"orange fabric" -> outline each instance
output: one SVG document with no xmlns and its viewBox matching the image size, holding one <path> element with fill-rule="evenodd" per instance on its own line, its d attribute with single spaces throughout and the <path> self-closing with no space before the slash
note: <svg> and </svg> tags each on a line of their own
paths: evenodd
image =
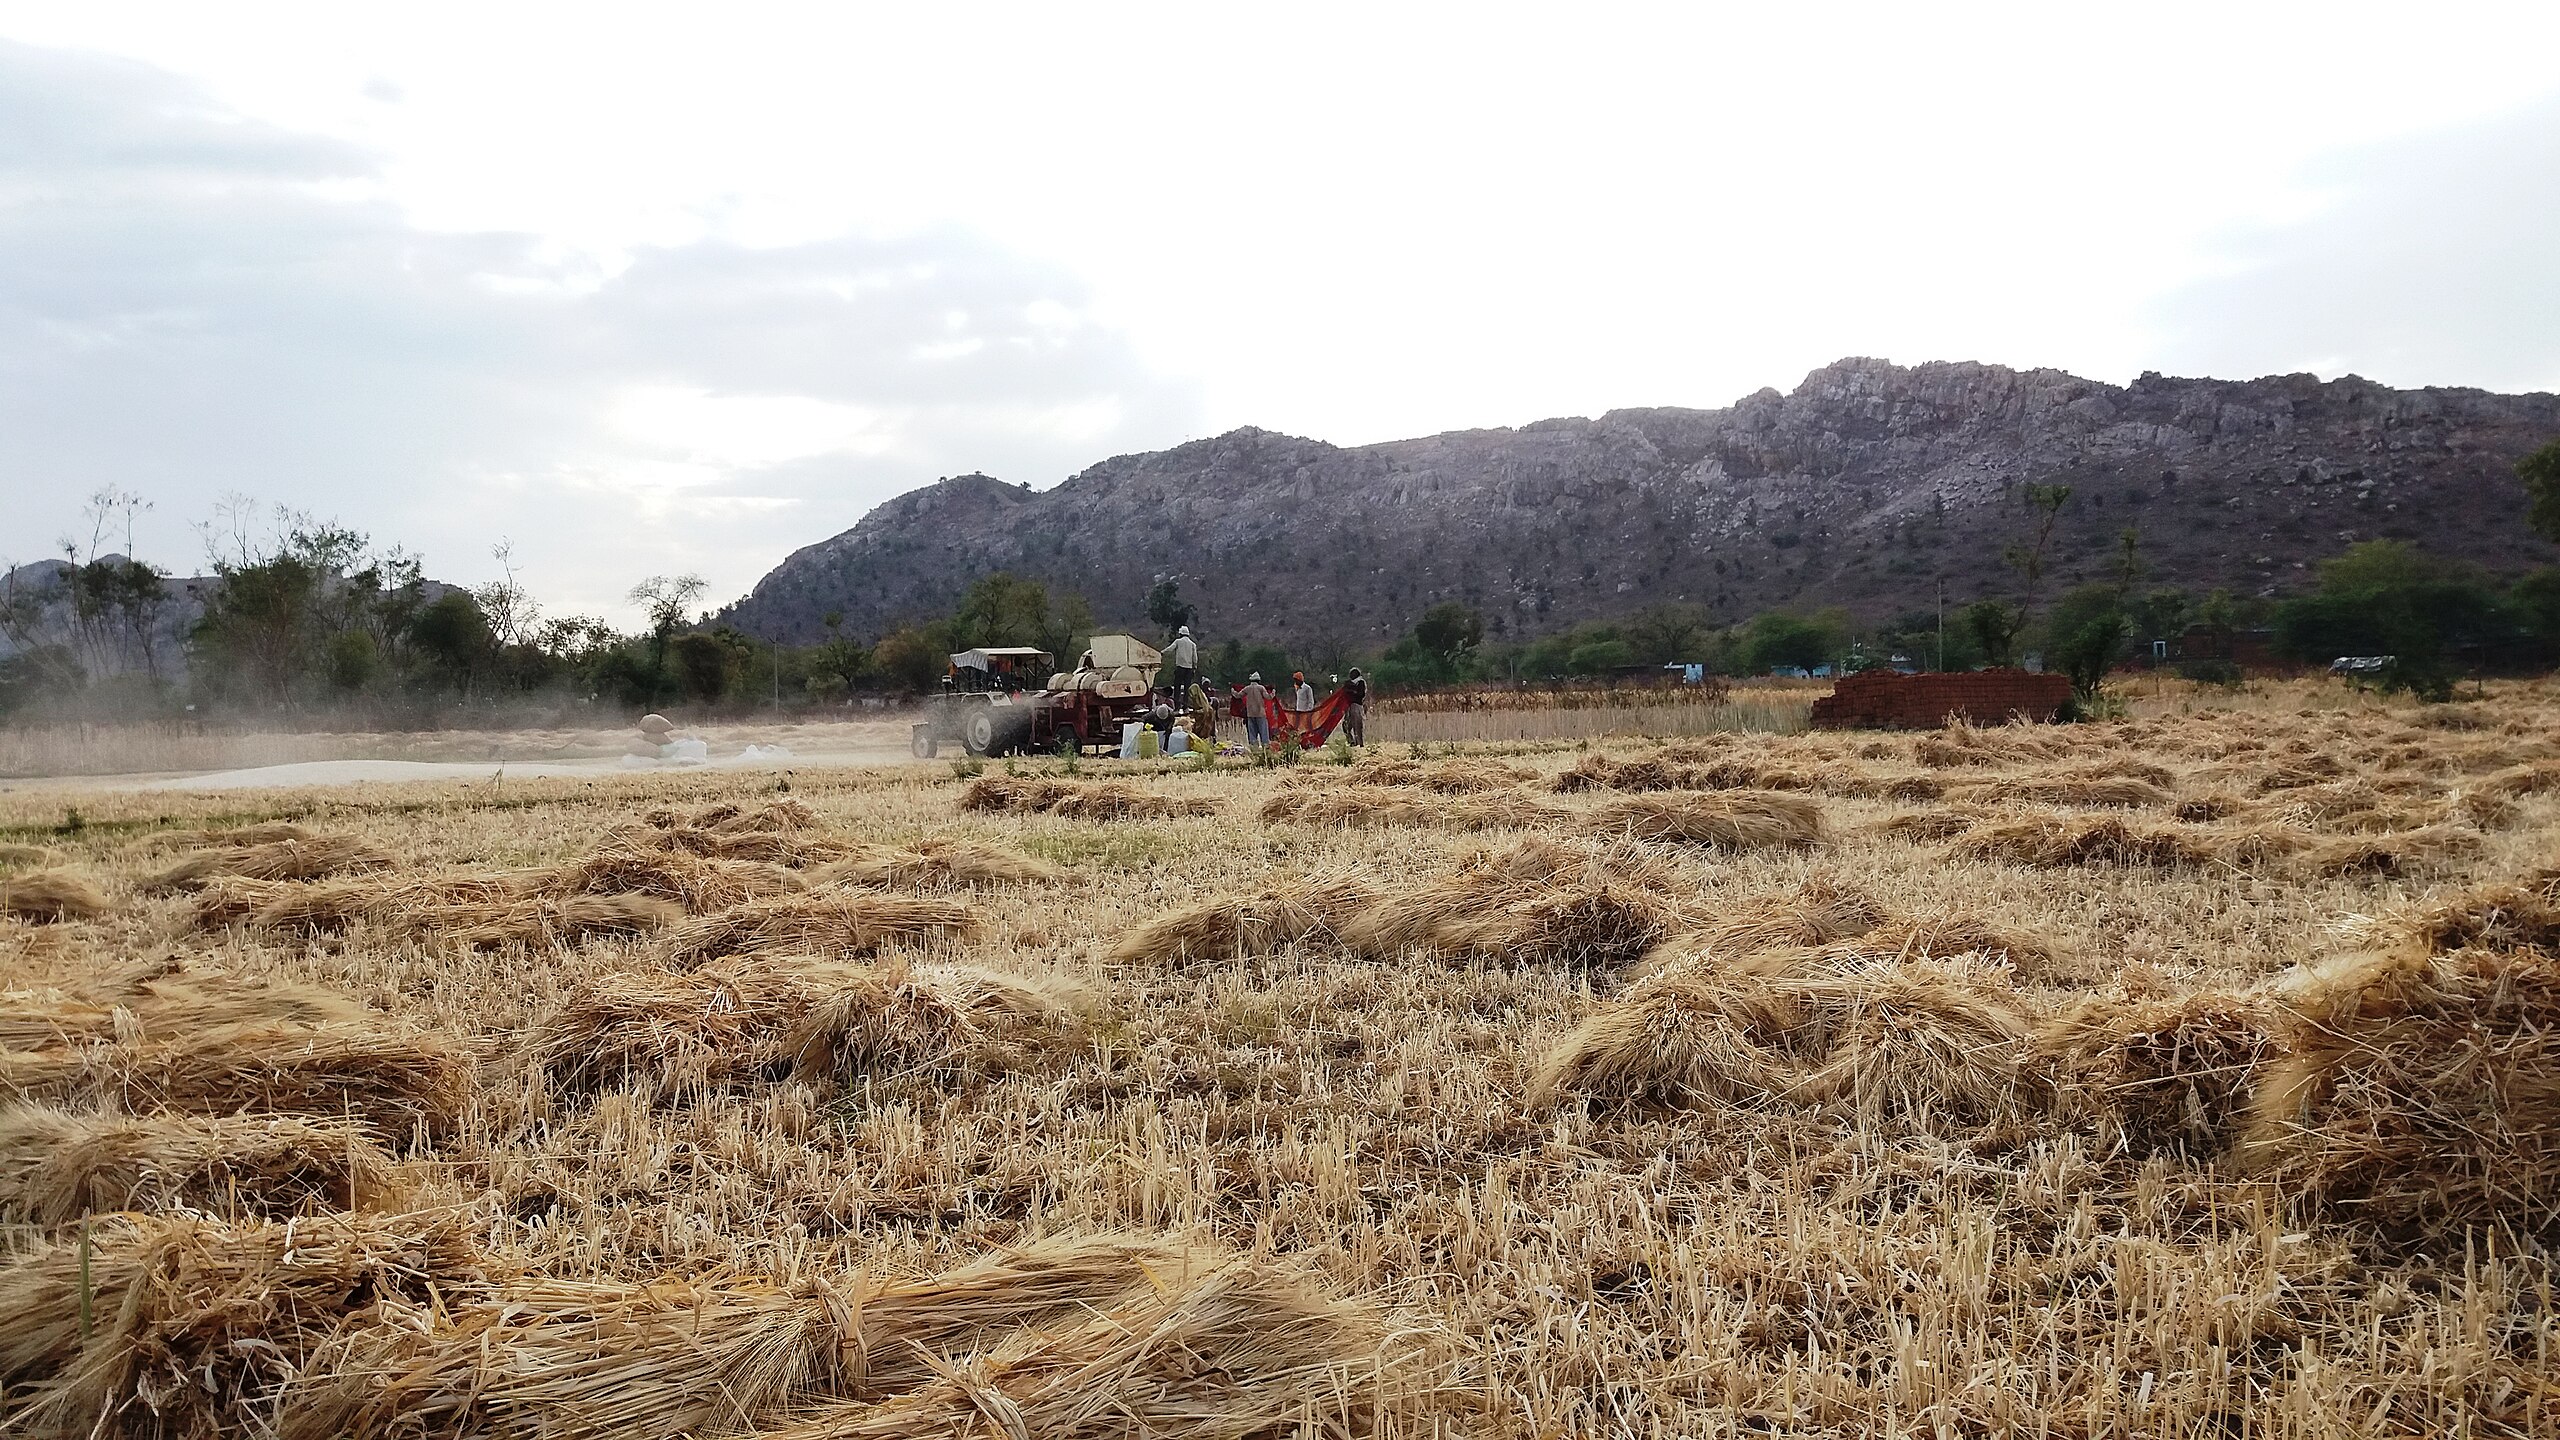
<svg viewBox="0 0 2560 1440">
<path fill-rule="evenodd" d="M 1314 709 L 1302 711 L 1280 706 L 1275 692 L 1269 704 L 1269 716 L 1274 744 L 1284 735 L 1295 735 L 1302 750 L 1322 747 L 1343 717 L 1350 703 L 1347 687 L 1338 689 L 1319 701 Z"/>
</svg>

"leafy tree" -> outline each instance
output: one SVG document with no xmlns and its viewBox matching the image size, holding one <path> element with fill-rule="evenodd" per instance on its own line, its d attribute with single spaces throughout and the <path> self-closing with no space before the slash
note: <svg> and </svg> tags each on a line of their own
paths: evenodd
<svg viewBox="0 0 2560 1440">
<path fill-rule="evenodd" d="M 1703 612 L 1689 606 L 1667 605 L 1651 607 L 1627 621 L 1623 634 L 1636 662 L 1655 664 L 1697 660 L 1708 629 Z"/>
<path fill-rule="evenodd" d="M 1984 664 L 1995 667 L 2011 666 L 2017 663 L 2017 639 L 2025 627 L 2026 614 L 2022 607 L 1994 598 L 1985 598 L 1966 607 L 1957 614 L 1958 628 L 1981 654 Z"/>
<path fill-rule="evenodd" d="M 2295 658 L 2319 664 L 2344 655 L 2388 655 L 2395 658 L 2382 680 L 2387 689 L 2409 689 L 2428 699 L 2449 698 L 2461 651 L 2495 645 L 2509 633 L 2499 596 L 2476 572 L 2397 541 L 2362 542 L 2321 565 L 2319 590 L 2280 604 L 2275 621 L 2277 647 Z"/>
<path fill-rule="evenodd" d="M 697 632 L 676 637 L 671 646 L 674 671 L 684 694 L 690 699 L 706 703 L 718 701 L 730 692 L 737 672 L 737 655 L 731 642 L 721 635 Z"/>
<path fill-rule="evenodd" d="M 904 627 L 884 637 L 874 649 L 873 660 L 880 673 L 901 689 L 913 692 L 923 692 L 933 690 L 947 672 L 950 649 L 942 638 L 915 627 Z"/>
<path fill-rule="evenodd" d="M 649 653 L 647 703 L 655 705 L 664 691 L 668 670 L 668 652 L 674 634 L 685 622 L 707 587 L 701 575 L 688 573 L 680 576 L 651 576 L 633 587 L 627 599 L 642 606 L 647 617 Z"/>
<path fill-rule="evenodd" d="M 2560 543 L 2560 438 L 2538 449 L 2517 464 L 2516 470 L 2528 493 L 2529 503 L 2528 521 L 2531 528 L 2545 539 Z"/>
<path fill-rule="evenodd" d="M 1178 576 L 1164 575 L 1156 578 L 1145 599 L 1145 609 L 1148 619 L 1166 636 L 1170 638 L 1179 627 L 1189 624 L 1194 617 L 1196 607 L 1180 598 Z"/>
<path fill-rule="evenodd" d="M 1785 612 L 1769 612 L 1755 617 L 1746 628 L 1743 651 L 1747 669 L 1755 674 L 1783 668 L 1814 669 L 1831 663 L 1847 648 L 1847 619 L 1833 610 L 1809 617 Z"/>
<path fill-rule="evenodd" d="M 409 641 L 421 660 L 434 670 L 439 678 L 468 695 L 475 676 L 488 670 L 498 658 L 499 642 L 487 616 L 471 593 L 455 590 L 439 597 L 420 611 L 409 627 Z M 341 682 L 341 688 L 361 688 Z"/>
<path fill-rule="evenodd" d="M 2045 654 L 2052 667 L 2070 678 L 2075 699 L 2085 706 L 2098 699 L 2106 676 L 2123 653 L 2133 623 L 2123 606 L 2123 588 L 2109 583 L 2081 587 L 2066 594 L 2054 607 L 2046 623 Z"/>
<path fill-rule="evenodd" d="M 1631 643 L 1622 639 L 1611 638 L 1592 641 L 1569 651 L 1568 666 L 1570 673 L 1581 675 L 1601 675 L 1638 663 L 1637 651 Z"/>
<path fill-rule="evenodd" d="M 1414 627 L 1412 637 L 1423 654 L 1437 660 L 1454 673 L 1482 642 L 1484 631 L 1483 619 L 1479 613 L 1457 602 L 1443 602 L 1428 609 Z"/>
</svg>

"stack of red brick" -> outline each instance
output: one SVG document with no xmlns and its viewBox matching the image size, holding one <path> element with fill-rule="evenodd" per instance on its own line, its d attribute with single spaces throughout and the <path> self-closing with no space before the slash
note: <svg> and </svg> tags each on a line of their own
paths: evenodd
<svg viewBox="0 0 2560 1440">
<path fill-rule="evenodd" d="M 2014 718 L 2048 723 L 2057 720 L 2073 694 L 2068 677 L 2009 668 L 1963 673 L 1906 674 L 1880 668 L 1842 677 L 1832 694 L 1814 702 L 1811 721 L 1818 728 L 1936 728 L 1959 716 L 1978 724 L 2000 724 Z"/>
</svg>

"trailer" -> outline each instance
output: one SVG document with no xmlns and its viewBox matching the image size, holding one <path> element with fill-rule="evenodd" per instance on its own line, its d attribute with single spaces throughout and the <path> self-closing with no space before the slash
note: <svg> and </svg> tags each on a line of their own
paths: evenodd
<svg viewBox="0 0 2560 1440">
<path fill-rule="evenodd" d="M 1125 634 L 1095 636 L 1074 671 L 1050 673 L 1036 690 L 1020 683 L 1053 663 L 1050 654 L 1025 647 L 979 649 L 955 654 L 941 693 L 928 701 L 926 716 L 912 727 L 911 749 L 920 758 L 933 758 L 944 745 L 956 744 L 973 757 L 1118 746 L 1124 725 L 1146 716 L 1163 659 L 1158 651 Z"/>
</svg>

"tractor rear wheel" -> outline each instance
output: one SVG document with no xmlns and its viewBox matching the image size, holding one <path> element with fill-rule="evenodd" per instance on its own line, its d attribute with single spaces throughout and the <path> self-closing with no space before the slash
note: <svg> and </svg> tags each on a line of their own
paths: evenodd
<svg viewBox="0 0 2560 1440">
<path fill-rule="evenodd" d="M 995 741 L 995 725 L 992 711 L 988 706 L 975 707 L 961 722 L 960 733 L 963 749 L 974 758 L 992 754 Z"/>
<path fill-rule="evenodd" d="M 915 725 L 911 731 L 911 752 L 916 758 L 934 759 L 938 750 L 938 740 L 930 725 Z"/>
<path fill-rule="evenodd" d="M 1026 752 L 1029 748 L 1034 725 L 1031 709 L 1027 706 L 1007 706 L 991 710 L 991 737 L 987 753 L 998 756 Z"/>
</svg>

